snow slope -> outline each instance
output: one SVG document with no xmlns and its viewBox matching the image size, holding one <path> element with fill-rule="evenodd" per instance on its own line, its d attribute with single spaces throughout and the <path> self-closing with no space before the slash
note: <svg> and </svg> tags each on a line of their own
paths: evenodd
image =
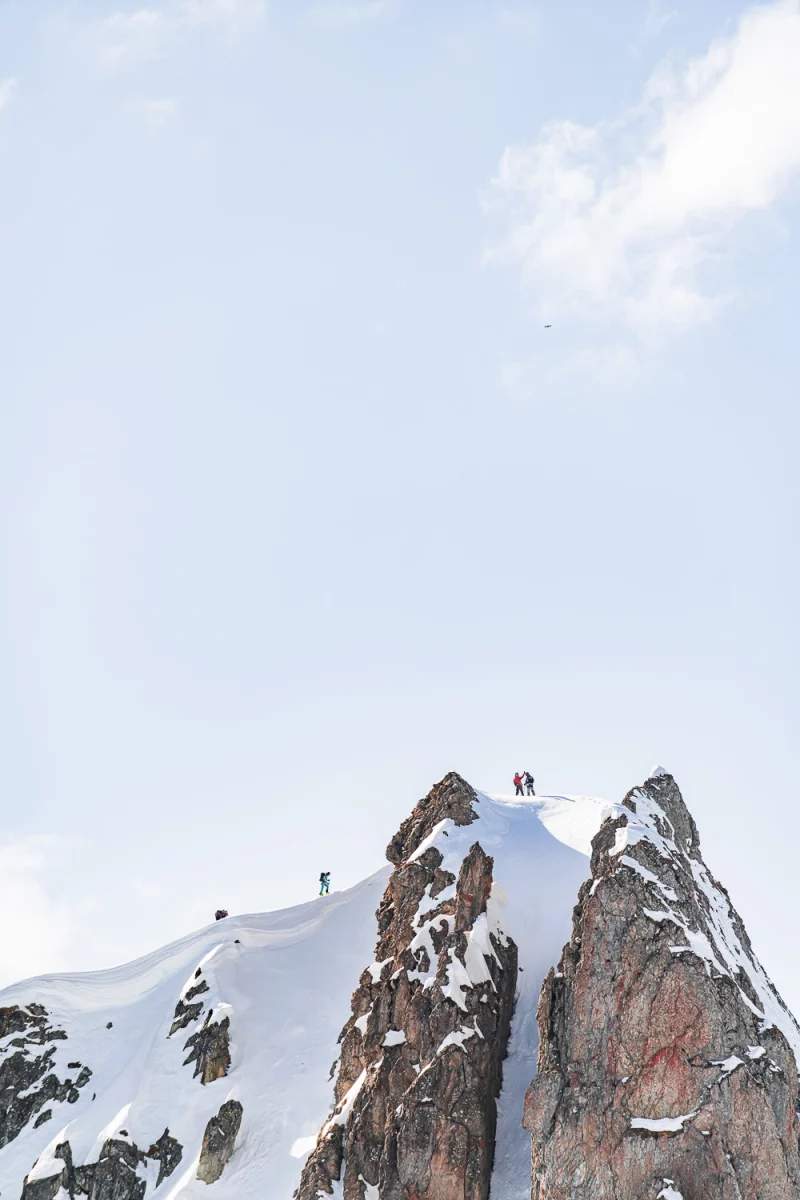
<svg viewBox="0 0 800 1200">
<path fill-rule="evenodd" d="M 158 1190 L 159 1198 L 204 1196 L 208 1185 L 194 1179 L 205 1124 L 227 1098 L 239 1099 L 245 1109 L 235 1160 L 214 1187 L 215 1197 L 291 1197 L 303 1162 L 291 1154 L 295 1140 L 316 1133 L 331 1101 L 328 1076 L 352 989 L 375 944 L 375 911 L 391 871 L 388 866 L 354 888 L 277 913 L 238 917 L 214 924 L 132 964 L 105 972 L 44 977 L 15 985 L 0 993 L 0 1006 L 41 1002 L 69 1038 L 57 1044 L 56 1072 L 64 1078 L 67 1061 L 78 1060 L 90 1066 L 94 1074 L 75 1105 L 55 1104 L 53 1119 L 38 1129 L 27 1128 L 0 1152 L 0 1194 L 19 1197 L 23 1178 L 40 1155 L 34 1176 L 54 1175 L 62 1165 L 51 1156 L 57 1144 L 69 1138 L 76 1163 L 96 1160 L 103 1141 L 125 1129 L 139 1148 L 146 1148 L 168 1128 L 185 1148 L 183 1161 Z M 187 1029 L 167 1040 L 177 999 L 200 963 L 210 985 L 216 1015 L 230 1005 L 232 1069 L 229 1076 L 204 1087 L 184 1063 Z"/>
<path fill-rule="evenodd" d="M 52 1156 L 57 1144 L 69 1138 L 76 1163 L 96 1161 L 105 1138 L 126 1136 L 145 1149 L 167 1129 L 184 1147 L 183 1161 L 158 1189 L 152 1167 L 148 1167 L 147 1200 L 191 1199 L 204 1196 L 207 1185 L 194 1178 L 205 1124 L 226 1099 L 239 1099 L 245 1111 L 234 1157 L 213 1189 L 217 1200 L 290 1200 L 304 1161 L 332 1105 L 331 1066 L 337 1054 L 337 1036 L 350 1012 L 349 999 L 363 969 L 372 961 L 377 932 L 374 914 L 391 871 L 388 865 L 356 887 L 282 912 L 232 918 L 203 929 L 145 958 L 110 971 L 32 979 L 0 991 L 0 1006 L 44 1004 L 54 1025 L 67 1031 L 68 1040 L 56 1043 L 55 1071 L 63 1080 L 68 1060 L 89 1065 L 93 1076 L 75 1104 L 53 1103 L 53 1119 L 36 1130 L 31 1125 L 0 1151 L 0 1194 L 20 1196 L 26 1172 L 36 1179 L 56 1174 L 62 1164 Z M 503 926 L 519 945 L 519 993 L 499 1107 L 498 1146 L 491 1200 L 526 1200 L 530 1191 L 530 1139 L 520 1126 L 523 1095 L 535 1072 L 537 1041 L 535 1014 L 541 981 L 568 938 L 577 890 L 587 874 L 591 837 L 616 806 L 591 797 L 544 797 L 526 800 L 480 794 L 478 823 L 434 832 L 430 838 L 454 864 L 477 839 L 495 860 L 493 897 L 504 904 Z M 185 1038 L 194 1027 L 167 1038 L 178 999 L 192 983 L 199 966 L 211 989 L 203 999 L 216 1017 L 230 1017 L 232 1063 L 229 1075 L 204 1087 L 183 1062 Z M 0 1043 L 0 1059 L 10 1048 L 7 1039 Z"/>
</svg>

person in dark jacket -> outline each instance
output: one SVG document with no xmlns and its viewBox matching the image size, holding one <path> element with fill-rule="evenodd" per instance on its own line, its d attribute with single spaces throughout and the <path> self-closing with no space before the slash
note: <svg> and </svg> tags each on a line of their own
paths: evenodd
<svg viewBox="0 0 800 1200">
<path fill-rule="evenodd" d="M 320 891 L 318 895 L 329 894 L 330 872 L 323 872 L 320 876 Z"/>
<path fill-rule="evenodd" d="M 535 796 L 534 787 L 534 778 L 527 770 L 524 774 L 525 789 L 527 794 L 531 796 Z"/>
</svg>

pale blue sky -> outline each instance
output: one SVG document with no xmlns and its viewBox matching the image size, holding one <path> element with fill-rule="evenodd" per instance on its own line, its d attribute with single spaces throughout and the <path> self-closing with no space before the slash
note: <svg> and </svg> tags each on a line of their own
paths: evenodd
<svg viewBox="0 0 800 1200">
<path fill-rule="evenodd" d="M 755 7 L 723 0 L 658 5 L 641 0 L 530 5 L 483 2 L 244 0 L 6 0 L 0 4 L 0 496 L 3 820 L 0 901 L 17 919 L 0 949 L 0 983 L 26 971 L 103 966 L 147 950 L 204 922 L 218 905 L 247 912 L 309 897 L 322 867 L 343 887 L 374 870 L 395 827 L 434 780 L 453 768 L 486 790 L 505 791 L 516 768 L 533 770 L 540 790 L 621 796 L 658 760 L 676 774 L 699 824 L 709 864 L 732 892 L 768 970 L 800 1010 L 800 970 L 783 952 L 795 937 L 797 654 L 797 342 L 800 4 L 792 0 Z"/>
</svg>

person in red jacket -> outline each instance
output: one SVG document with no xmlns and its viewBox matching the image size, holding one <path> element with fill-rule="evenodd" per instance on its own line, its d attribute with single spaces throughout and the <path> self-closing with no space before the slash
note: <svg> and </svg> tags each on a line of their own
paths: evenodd
<svg viewBox="0 0 800 1200">
<path fill-rule="evenodd" d="M 515 795 L 524 796 L 523 781 L 523 777 L 521 773 L 517 772 L 514 777 L 513 781 L 515 786 Z"/>
</svg>

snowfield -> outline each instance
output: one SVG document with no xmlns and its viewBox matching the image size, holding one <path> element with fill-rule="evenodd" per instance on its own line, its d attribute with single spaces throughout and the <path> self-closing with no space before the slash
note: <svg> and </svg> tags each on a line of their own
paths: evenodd
<svg viewBox="0 0 800 1200">
<path fill-rule="evenodd" d="M 377 934 L 375 913 L 392 869 L 387 865 L 357 886 L 281 912 L 227 918 L 134 963 L 105 972 L 41 977 L 9 987 L 0 994 L 0 1006 L 43 1004 L 52 1025 L 67 1032 L 67 1040 L 55 1042 L 54 1069 L 60 1080 L 76 1073 L 66 1063 L 81 1062 L 93 1073 L 76 1103 L 54 1102 L 52 1119 L 36 1129 L 30 1124 L 0 1152 L 0 1193 L 7 1198 L 21 1196 L 23 1179 L 55 1176 L 64 1164 L 53 1156 L 57 1144 L 69 1139 L 75 1163 L 95 1162 L 107 1137 L 124 1137 L 145 1150 L 166 1130 L 183 1145 L 183 1159 L 173 1174 L 156 1187 L 156 1164 L 147 1167 L 147 1200 L 204 1197 L 208 1186 L 195 1177 L 205 1124 L 228 1098 L 242 1102 L 244 1115 L 234 1154 L 212 1194 L 218 1200 L 291 1200 L 304 1160 L 333 1107 L 331 1068 L 337 1056 L 337 1037 L 350 1012 L 350 997 L 361 973 L 373 960 Z M 523 1096 L 535 1072 L 537 1047 L 536 1008 L 541 982 L 569 937 L 578 888 L 587 876 L 591 838 L 617 806 L 593 797 L 541 797 L 526 799 L 479 794 L 479 820 L 468 827 L 437 828 L 429 838 L 455 864 L 476 840 L 495 859 L 493 901 L 502 908 L 502 926 L 519 947 L 519 991 L 501 1097 L 492 1200 L 526 1200 L 530 1192 L 530 1138 L 520 1125 Z M 185 1040 L 200 1024 L 169 1034 L 177 1002 L 194 982 L 198 967 L 208 985 L 203 1016 L 230 1017 L 232 1067 L 228 1075 L 203 1087 L 185 1062 Z M 13 1050 L 8 1037 L 0 1042 L 0 1059 Z"/>
</svg>

